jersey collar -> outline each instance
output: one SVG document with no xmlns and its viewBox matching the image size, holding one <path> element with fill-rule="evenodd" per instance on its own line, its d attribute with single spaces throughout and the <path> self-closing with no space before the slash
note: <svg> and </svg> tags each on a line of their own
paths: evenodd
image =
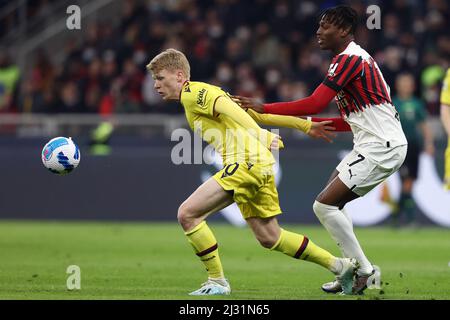
<svg viewBox="0 0 450 320">
<path fill-rule="evenodd" d="M 179 100 L 181 101 L 181 96 L 183 92 L 184 90 L 185 92 L 186 86 L 187 88 L 189 84 L 189 80 L 185 80 L 183 84 L 182 83 L 182 88 L 181 88 L 179 96 Z"/>
</svg>

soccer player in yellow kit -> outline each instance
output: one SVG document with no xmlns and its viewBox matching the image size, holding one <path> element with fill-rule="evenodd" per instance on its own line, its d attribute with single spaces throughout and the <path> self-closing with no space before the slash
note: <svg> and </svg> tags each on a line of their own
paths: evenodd
<svg viewBox="0 0 450 320">
<path fill-rule="evenodd" d="M 277 191 L 272 170 L 275 160 L 270 150 L 284 147 L 280 137 L 258 126 L 251 116 L 266 124 L 277 125 L 288 125 L 306 132 L 314 131 L 313 136 L 325 132 L 323 125 L 298 118 L 273 115 L 257 115 L 251 110 L 248 114 L 232 100 L 229 95 L 218 87 L 206 83 L 190 81 L 190 68 L 188 60 L 182 52 L 174 49 L 168 49 L 155 56 L 147 66 L 155 81 L 154 87 L 164 100 L 179 100 L 185 110 L 187 120 L 191 128 L 222 155 L 224 168 L 204 183 L 179 207 L 177 218 L 194 250 L 204 265 L 208 274 L 208 280 L 197 290 L 190 293 L 192 295 L 230 295 L 231 289 L 228 281 L 225 277 L 219 254 L 218 246 L 215 236 L 204 219 L 235 201 L 258 241 L 263 247 L 280 252 L 295 258 L 313 262 L 326 268 L 343 280 L 343 293 L 351 293 L 353 275 L 356 267 L 354 259 L 338 258 L 316 245 L 305 236 L 282 229 L 278 224 L 276 216 L 281 213 Z"/>
<path fill-rule="evenodd" d="M 445 153 L 445 164 L 444 183 L 444 187 L 446 190 L 450 190 L 450 67 L 447 71 L 445 78 L 443 82 L 440 99 L 441 105 L 441 120 L 448 137 L 448 144 Z"/>
</svg>

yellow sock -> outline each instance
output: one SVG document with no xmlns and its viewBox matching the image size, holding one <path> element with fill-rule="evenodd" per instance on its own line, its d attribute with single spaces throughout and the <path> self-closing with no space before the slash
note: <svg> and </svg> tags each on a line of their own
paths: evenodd
<svg viewBox="0 0 450 320">
<path fill-rule="evenodd" d="M 291 232 L 281 229 L 280 237 L 276 244 L 270 249 L 282 252 L 287 255 L 295 258 L 304 260 L 312 262 L 320 265 L 330 270 L 334 270 L 334 266 L 336 259 L 332 254 L 316 245 L 310 240 L 305 236 Z"/>
<path fill-rule="evenodd" d="M 185 233 L 189 241 L 193 247 L 195 252 L 197 256 L 199 256 L 206 268 L 207 273 L 210 278 L 223 278 L 224 276 L 223 270 L 218 251 L 218 247 L 217 242 L 212 232 L 207 225 L 205 221 L 203 221 L 190 231 Z"/>
</svg>

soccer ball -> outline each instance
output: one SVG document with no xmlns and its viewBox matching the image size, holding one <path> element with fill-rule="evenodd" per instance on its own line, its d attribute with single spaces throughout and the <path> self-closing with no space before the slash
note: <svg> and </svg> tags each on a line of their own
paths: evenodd
<svg viewBox="0 0 450 320">
<path fill-rule="evenodd" d="M 57 137 L 50 140 L 44 147 L 41 155 L 42 161 L 45 167 L 50 171 L 57 174 L 66 174 L 70 172 L 77 167 L 80 161 L 80 152 L 78 147 L 71 138 L 61 137 Z"/>
</svg>

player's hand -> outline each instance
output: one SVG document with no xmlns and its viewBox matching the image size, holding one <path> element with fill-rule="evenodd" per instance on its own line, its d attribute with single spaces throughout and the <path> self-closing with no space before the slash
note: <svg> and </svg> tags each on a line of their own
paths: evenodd
<svg viewBox="0 0 450 320">
<path fill-rule="evenodd" d="M 269 149 L 272 150 L 279 150 L 284 148 L 284 144 L 280 136 L 278 135 L 276 135 L 272 141 Z"/>
<path fill-rule="evenodd" d="M 232 100 L 239 104 L 242 108 L 249 108 L 259 113 L 264 113 L 264 110 L 263 103 L 254 98 L 245 97 L 241 96 L 231 96 Z"/>
<path fill-rule="evenodd" d="M 316 139 L 319 138 L 323 139 L 331 144 L 333 139 L 337 136 L 335 132 L 334 133 L 335 127 L 329 125 L 333 123 L 330 119 L 326 121 L 318 122 L 312 122 L 311 128 L 309 132 L 307 134 L 311 137 Z"/>
</svg>

